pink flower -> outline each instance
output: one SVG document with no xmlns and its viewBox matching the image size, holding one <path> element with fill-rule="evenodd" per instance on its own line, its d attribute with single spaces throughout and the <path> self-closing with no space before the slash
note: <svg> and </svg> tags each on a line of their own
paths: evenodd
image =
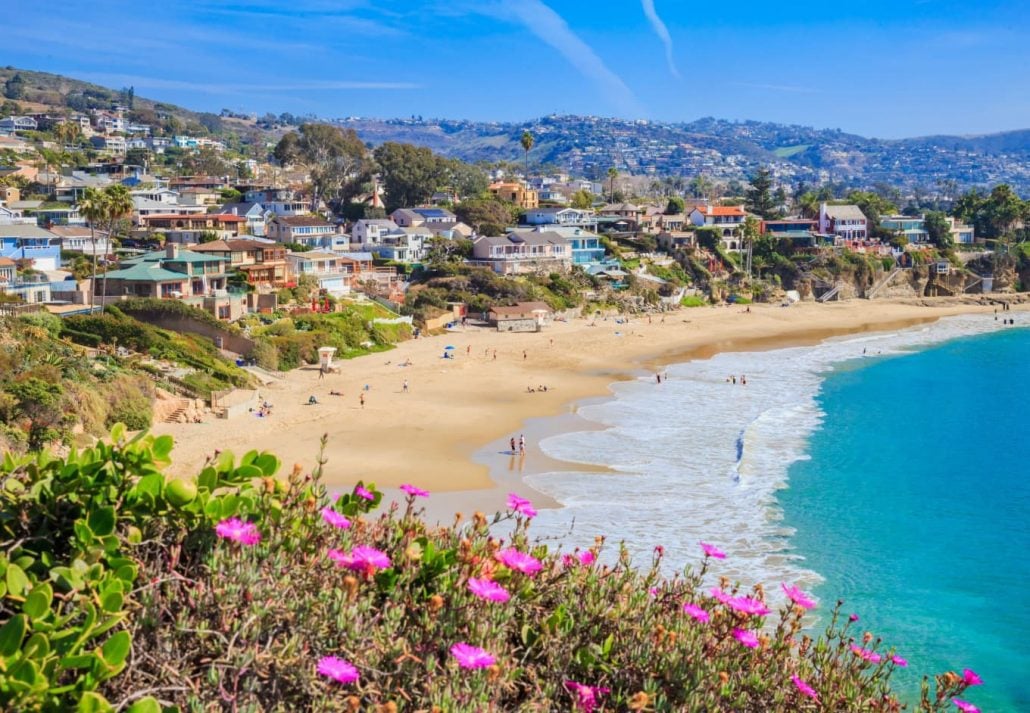
<svg viewBox="0 0 1030 713">
<path fill-rule="evenodd" d="M 236 517 L 232 517 L 221 521 L 215 526 L 215 532 L 219 537 L 237 542 L 246 545 L 252 545 L 256 544 L 260 541 L 261 536 L 255 524 L 243 521 Z"/>
<path fill-rule="evenodd" d="M 849 615 L 849 621 L 853 623 L 858 622 L 860 617 L 856 614 L 853 613 Z"/>
<path fill-rule="evenodd" d="M 964 669 L 962 674 L 964 682 L 966 686 L 982 685 L 983 681 L 980 676 L 970 669 Z"/>
<path fill-rule="evenodd" d="M 793 603 L 807 610 L 814 608 L 817 604 L 813 600 L 795 585 L 789 587 L 784 583 L 780 583 L 783 590 Z"/>
<path fill-rule="evenodd" d="M 705 623 L 710 621 L 710 616 L 708 612 L 701 607 L 691 603 L 685 603 L 681 606 L 684 612 L 700 622 Z"/>
<path fill-rule="evenodd" d="M 908 661 L 902 657 L 897 655 L 892 655 L 891 660 L 896 666 L 904 668 L 908 666 Z"/>
<path fill-rule="evenodd" d="M 754 632 L 737 628 L 733 630 L 733 635 L 740 643 L 749 648 L 757 648 L 759 645 L 759 641 Z"/>
<path fill-rule="evenodd" d="M 565 687 L 573 694 L 575 701 L 576 708 L 586 713 L 592 713 L 598 705 L 598 696 L 608 693 L 610 689 L 602 687 L 596 687 L 590 686 L 569 680 L 564 682 Z"/>
<path fill-rule="evenodd" d="M 321 514 L 324 521 L 334 527 L 341 529 L 346 529 L 350 527 L 351 523 L 345 516 L 335 511 L 330 506 L 326 506 L 321 510 Z"/>
<path fill-rule="evenodd" d="M 873 663 L 879 663 L 882 661 L 882 657 L 878 654 L 870 650 L 862 648 L 856 645 L 851 645 L 851 649 L 854 654 L 864 660 Z"/>
<path fill-rule="evenodd" d="M 537 516 L 537 511 L 533 507 L 530 500 L 521 497 L 514 493 L 509 493 L 506 504 L 507 508 L 518 514 L 522 514 L 530 518 Z"/>
<path fill-rule="evenodd" d="M 489 667 L 495 663 L 495 657 L 482 649 L 463 642 L 460 642 L 453 645 L 450 649 L 451 654 L 455 657 L 460 667 L 466 669 L 473 669 Z"/>
<path fill-rule="evenodd" d="M 726 559 L 726 554 L 715 546 L 711 544 L 703 542 L 699 542 L 699 543 L 705 555 L 717 559 Z"/>
<path fill-rule="evenodd" d="M 980 713 L 980 709 L 973 704 L 957 698 L 952 700 L 956 707 L 964 713 Z"/>
<path fill-rule="evenodd" d="M 765 616 L 771 612 L 761 600 L 742 596 L 740 597 L 732 597 L 723 603 L 735 611 L 749 615 Z"/>
<path fill-rule="evenodd" d="M 590 550 L 586 550 L 579 552 L 576 556 L 581 564 L 585 566 L 592 565 L 596 560 L 596 555 Z"/>
<path fill-rule="evenodd" d="M 390 558 L 383 552 L 374 548 L 363 546 L 354 548 L 349 554 L 333 549 L 329 550 L 328 557 L 336 562 L 338 566 L 352 570 L 372 574 L 378 569 L 382 569 L 391 566 Z"/>
<path fill-rule="evenodd" d="M 818 695 L 814 689 L 804 681 L 796 675 L 792 675 L 791 679 L 794 684 L 801 693 L 817 701 L 819 700 Z"/>
<path fill-rule="evenodd" d="M 721 589 L 717 587 L 713 587 L 710 591 L 711 596 L 720 602 L 724 604 L 728 604 L 732 600 L 732 596 L 725 592 Z"/>
<path fill-rule="evenodd" d="M 410 496 L 417 497 L 428 498 L 430 494 L 429 492 L 410 484 L 402 484 L 399 488 Z"/>
<path fill-rule="evenodd" d="M 360 677 L 358 670 L 350 663 L 343 659 L 333 656 L 325 656 L 319 660 L 317 667 L 317 672 L 322 675 L 326 676 L 342 684 L 347 684 L 356 682 Z"/>
<path fill-rule="evenodd" d="M 528 554 L 513 548 L 508 548 L 498 552 L 494 557 L 500 562 L 510 569 L 518 571 L 531 577 L 542 569 L 542 565 L 540 561 Z"/>
<path fill-rule="evenodd" d="M 659 593 L 659 589 L 656 587 L 651 587 L 648 591 L 649 596 L 653 598 L 657 597 Z"/>
<path fill-rule="evenodd" d="M 510 594 L 500 585 L 488 579 L 482 579 L 470 578 L 468 581 L 468 587 L 471 592 L 478 597 L 489 601 L 500 602 L 507 602 L 510 598 Z"/>
<path fill-rule="evenodd" d="M 357 486 L 354 491 L 354 494 L 362 498 L 370 501 L 374 500 L 374 494 L 363 486 Z"/>
</svg>

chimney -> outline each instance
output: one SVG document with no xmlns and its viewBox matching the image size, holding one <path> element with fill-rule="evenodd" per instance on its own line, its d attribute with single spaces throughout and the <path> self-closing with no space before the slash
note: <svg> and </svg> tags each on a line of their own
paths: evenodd
<svg viewBox="0 0 1030 713">
<path fill-rule="evenodd" d="M 171 259 L 175 259 L 179 257 L 179 248 L 178 244 L 174 243 L 166 243 L 166 258 Z"/>
</svg>

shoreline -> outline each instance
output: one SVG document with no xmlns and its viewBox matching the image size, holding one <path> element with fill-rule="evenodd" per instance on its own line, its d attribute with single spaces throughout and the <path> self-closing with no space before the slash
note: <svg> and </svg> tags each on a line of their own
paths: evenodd
<svg viewBox="0 0 1030 713">
<path fill-rule="evenodd" d="M 336 363 L 341 373 L 319 380 L 317 371 L 295 370 L 260 393 L 275 406 L 271 419 L 243 416 L 232 421 L 210 420 L 204 424 L 156 424 L 153 432 L 175 437 L 173 475 L 194 474 L 215 448 L 241 454 L 253 448 L 275 452 L 287 468 L 295 461 L 307 470 L 314 466 L 322 433 L 329 434 L 324 482 L 331 488 L 349 487 L 359 480 L 373 482 L 387 492 L 408 481 L 442 496 L 431 500 L 466 512 L 502 507 L 507 490 L 526 491 L 523 477 L 542 471 L 593 468 L 546 459 L 535 443 L 542 437 L 591 427 L 574 413 L 585 400 L 611 398 L 610 385 L 674 363 L 707 358 L 725 351 L 756 351 L 818 343 L 835 336 L 906 328 L 952 315 L 993 312 L 994 303 L 972 298 L 938 298 L 932 299 L 822 304 L 798 303 L 789 308 L 752 304 L 750 314 L 739 306 L 684 309 L 669 313 L 619 323 L 610 318 L 594 322 L 580 318 L 547 326 L 540 334 L 501 334 L 491 330 L 475 329 L 403 342 L 394 350 Z M 490 456 L 507 449 L 507 438 L 529 430 L 531 434 L 527 457 L 514 462 Z M 454 359 L 441 359 L 444 344 L 455 344 Z M 575 428 L 558 427 L 561 419 L 578 419 Z M 547 392 L 527 393 L 528 386 L 548 385 Z M 367 383 L 365 408 L 356 399 Z M 319 405 L 307 406 L 308 393 L 317 395 Z M 541 508 L 558 505 L 538 495 Z M 344 392 L 342 397 L 327 396 L 330 389 Z M 1013 308 L 1022 312 L 1026 307 L 1020 300 Z M 404 380 L 410 381 L 410 392 L 403 392 Z"/>
</svg>

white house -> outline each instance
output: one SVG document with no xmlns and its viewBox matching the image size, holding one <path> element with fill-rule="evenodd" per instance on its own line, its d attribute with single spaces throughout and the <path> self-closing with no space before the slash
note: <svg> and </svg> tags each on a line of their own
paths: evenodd
<svg viewBox="0 0 1030 713">
<path fill-rule="evenodd" d="M 736 230 L 743 227 L 746 217 L 746 212 L 739 206 L 698 206 L 690 213 L 689 217 L 692 224 L 698 227 L 714 228 L 720 231 L 720 237 L 732 237 Z"/>
<path fill-rule="evenodd" d="M 360 245 L 380 245 L 384 237 L 391 232 L 395 233 L 401 228 L 393 220 L 387 219 L 362 219 L 356 222 L 352 230 L 352 241 Z"/>
<path fill-rule="evenodd" d="M 17 131 L 37 130 L 38 124 L 34 118 L 26 116 L 8 116 L 0 120 L 0 130 Z"/>
<path fill-rule="evenodd" d="M 597 221 L 593 211 L 561 207 L 539 207 L 525 211 L 523 222 L 528 225 L 555 225 L 581 227 L 596 231 Z"/>
</svg>

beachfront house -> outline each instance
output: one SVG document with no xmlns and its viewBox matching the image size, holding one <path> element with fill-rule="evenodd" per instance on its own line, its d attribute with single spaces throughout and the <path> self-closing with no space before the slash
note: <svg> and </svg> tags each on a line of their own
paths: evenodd
<svg viewBox="0 0 1030 713">
<path fill-rule="evenodd" d="M 204 254 L 182 249 L 176 243 L 168 243 L 164 250 L 153 252 L 122 262 L 119 269 L 106 273 L 107 290 L 103 294 L 108 297 L 120 296 L 162 298 L 181 298 L 209 296 L 226 289 L 228 259 L 221 256 Z M 104 284 L 98 275 L 97 286 L 102 292 Z"/>
<path fill-rule="evenodd" d="M 953 242 L 957 245 L 962 244 L 971 244 L 975 242 L 975 233 L 973 227 L 965 224 L 960 220 L 953 217 L 949 217 L 950 231 Z"/>
<path fill-rule="evenodd" d="M 715 206 L 707 205 L 695 207 L 689 215 L 690 221 L 695 227 L 713 228 L 719 231 L 720 237 L 729 238 L 737 235 L 739 230 L 743 228 L 746 217 L 746 213 L 741 206 Z"/>
<path fill-rule="evenodd" d="M 342 259 L 340 255 L 330 252 L 311 251 L 309 252 L 289 252 L 286 257 L 290 267 L 290 272 L 294 277 L 307 276 L 312 278 L 316 281 L 318 288 L 333 296 L 341 296 L 351 292 L 351 275 L 349 270 L 353 268 L 353 263 Z"/>
<path fill-rule="evenodd" d="M 899 236 L 904 236 L 910 244 L 924 244 L 929 242 L 929 234 L 926 228 L 924 216 L 911 216 L 895 215 L 881 218 L 880 227 L 893 232 Z"/>
<path fill-rule="evenodd" d="M 194 246 L 191 251 L 205 255 L 212 255 L 224 258 L 228 261 L 228 267 L 241 273 L 249 285 L 268 288 L 283 288 L 289 283 L 288 264 L 286 258 L 287 249 L 280 244 L 246 239 L 220 240 Z"/>
<path fill-rule="evenodd" d="M 338 228 L 319 216 L 311 215 L 302 216 L 277 216 L 268 223 L 266 229 L 266 237 L 281 243 L 295 243 L 308 248 L 320 250 L 328 248 L 332 245 L 334 237 L 339 235 Z"/>
<path fill-rule="evenodd" d="M 544 302 L 522 302 L 512 306 L 493 306 L 488 313 L 488 321 L 496 326 L 498 332 L 537 332 L 553 318 L 554 314 L 552 309 Z"/>
<path fill-rule="evenodd" d="M 867 218 L 857 205 L 833 205 L 822 202 L 819 213 L 819 233 L 833 235 L 837 238 L 848 241 L 855 240 L 866 240 L 869 236 L 869 222 Z"/>
<path fill-rule="evenodd" d="M 571 268 L 572 262 L 571 246 L 566 238 L 553 231 L 516 231 L 501 237 L 479 237 L 473 241 L 473 257 L 469 262 L 474 265 L 486 266 L 500 274 L 516 274 L 551 271 L 566 271 Z"/>
</svg>

